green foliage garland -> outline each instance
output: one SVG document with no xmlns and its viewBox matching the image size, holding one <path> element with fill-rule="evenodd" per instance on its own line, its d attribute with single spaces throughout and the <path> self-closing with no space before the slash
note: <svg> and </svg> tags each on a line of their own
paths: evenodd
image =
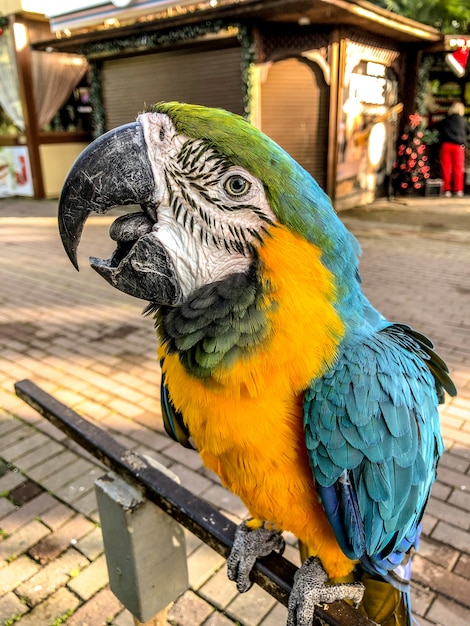
<svg viewBox="0 0 470 626">
<path fill-rule="evenodd" d="M 105 132 L 105 113 L 102 92 L 102 66 L 101 62 L 92 62 L 90 65 L 89 79 L 90 89 L 90 100 L 92 104 L 93 128 L 93 137 L 96 138 Z"/>
<path fill-rule="evenodd" d="M 251 99 L 252 95 L 251 90 L 252 84 L 250 71 L 255 62 L 255 51 L 254 40 L 251 31 L 244 24 L 237 24 L 238 34 L 238 40 L 242 48 L 242 83 L 243 95 L 244 113 L 246 118 L 249 118 L 251 110 Z"/>
</svg>

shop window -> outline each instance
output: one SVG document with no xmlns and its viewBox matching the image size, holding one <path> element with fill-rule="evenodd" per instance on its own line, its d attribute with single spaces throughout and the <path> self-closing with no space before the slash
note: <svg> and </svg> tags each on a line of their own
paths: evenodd
<svg viewBox="0 0 470 626">
<path fill-rule="evenodd" d="M 8 115 L 0 105 L 0 135 L 5 135 L 14 137 L 19 134 L 19 130 Z"/>
<path fill-rule="evenodd" d="M 86 81 L 82 81 L 71 93 L 69 97 L 61 109 L 57 112 L 49 123 L 41 130 L 45 132 L 67 132 L 92 134 L 92 110 L 89 93 L 89 88 Z"/>
</svg>

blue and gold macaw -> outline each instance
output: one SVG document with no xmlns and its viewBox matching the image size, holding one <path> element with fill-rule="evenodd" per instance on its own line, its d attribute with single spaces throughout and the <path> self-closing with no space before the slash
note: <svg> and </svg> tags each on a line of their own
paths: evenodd
<svg viewBox="0 0 470 626">
<path fill-rule="evenodd" d="M 319 185 L 285 151 L 243 119 L 225 111 L 177 103 L 159 103 L 130 124 L 112 130 L 89 146 L 73 166 L 61 195 L 59 220 L 62 240 L 74 265 L 83 226 L 90 212 L 103 213 L 116 205 L 140 204 L 142 211 L 119 217 L 109 232 L 118 245 L 111 260 L 91 258 L 91 266 L 116 288 L 149 302 L 147 309 L 155 318 L 162 369 L 162 406 L 168 432 L 185 445 L 195 445 L 205 465 L 218 475 L 225 486 L 244 501 L 252 517 L 240 526 L 228 561 L 229 575 L 243 592 L 251 586 L 249 575 L 256 558 L 282 546 L 281 531 L 292 531 L 302 543 L 305 560 L 298 572 L 290 599 L 288 625 L 310 625 L 315 603 L 350 597 L 371 619 L 382 624 L 410 624 L 409 589 L 410 553 L 418 544 L 422 518 L 443 449 L 437 407 L 445 392 L 456 394 L 445 364 L 435 353 L 429 339 L 407 326 L 387 321 L 362 294 L 358 270 L 359 245 L 343 225 Z"/>
</svg>

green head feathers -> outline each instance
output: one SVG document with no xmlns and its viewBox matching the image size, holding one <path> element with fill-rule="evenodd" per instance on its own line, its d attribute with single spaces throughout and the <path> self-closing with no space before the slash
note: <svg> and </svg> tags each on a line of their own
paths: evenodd
<svg viewBox="0 0 470 626">
<path fill-rule="evenodd" d="M 328 198 L 311 176 L 277 144 L 267 136 L 241 117 L 224 110 L 173 102 L 156 104 L 151 111 L 167 114 L 172 120 L 177 130 L 187 136 L 205 141 L 218 152 L 226 156 L 233 164 L 245 168 L 262 181 L 271 207 L 281 223 L 309 238 L 309 231 L 315 227 L 315 218 L 322 214 L 322 222 L 329 213 L 334 213 Z"/>
<path fill-rule="evenodd" d="M 336 275 L 344 274 L 344 280 L 351 278 L 356 282 L 357 257 L 360 251 L 358 243 L 339 220 L 328 197 L 309 173 L 275 142 L 243 118 L 225 110 L 173 102 L 156 104 L 149 110 L 168 115 L 179 132 L 191 138 L 203 140 L 234 164 L 246 169 L 262 181 L 270 206 L 280 222 L 322 249 L 324 264 Z"/>
</svg>

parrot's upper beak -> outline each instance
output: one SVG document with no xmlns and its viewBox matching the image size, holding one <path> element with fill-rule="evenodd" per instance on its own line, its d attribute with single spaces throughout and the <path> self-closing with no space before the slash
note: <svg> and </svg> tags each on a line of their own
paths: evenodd
<svg viewBox="0 0 470 626">
<path fill-rule="evenodd" d="M 154 188 L 154 182 L 150 163 L 147 156 L 142 127 L 137 121 L 115 129 L 103 135 L 87 147 L 75 162 L 64 184 L 59 203 L 59 230 L 64 247 L 74 266 L 78 269 L 77 251 L 85 221 L 91 213 L 106 213 L 111 207 L 133 204 L 150 204 Z"/>
<path fill-rule="evenodd" d="M 136 204 L 142 206 L 143 212 L 123 216 L 114 222 L 109 235 L 117 242 L 117 248 L 111 260 L 103 260 L 92 257 L 90 261 L 93 268 L 115 287 L 133 296 L 154 302 L 177 304 L 181 298 L 181 292 L 169 256 L 156 238 L 152 228 L 156 224 L 159 199 L 155 197 L 156 187 L 142 126 L 138 121 L 117 128 L 103 135 L 88 146 L 75 162 L 66 179 L 59 202 L 59 231 L 65 249 L 74 266 L 78 269 L 77 252 L 84 225 L 90 213 L 105 213 L 113 207 Z"/>
</svg>

